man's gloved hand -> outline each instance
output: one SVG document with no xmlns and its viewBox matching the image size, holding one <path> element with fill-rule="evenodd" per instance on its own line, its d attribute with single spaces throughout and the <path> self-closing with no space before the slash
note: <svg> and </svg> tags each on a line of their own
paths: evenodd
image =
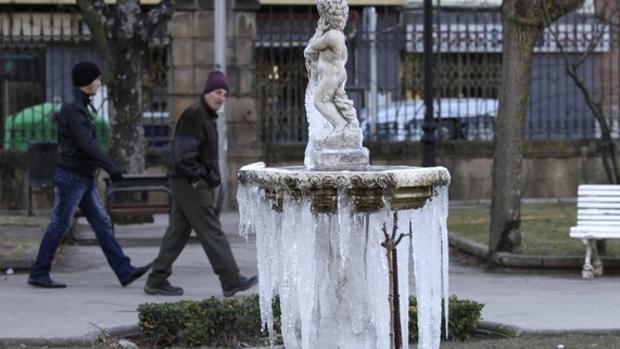
<svg viewBox="0 0 620 349">
<path fill-rule="evenodd" d="M 122 172 L 116 172 L 110 175 L 110 179 L 112 183 L 118 182 L 123 180 L 124 177 L 123 176 Z"/>
</svg>

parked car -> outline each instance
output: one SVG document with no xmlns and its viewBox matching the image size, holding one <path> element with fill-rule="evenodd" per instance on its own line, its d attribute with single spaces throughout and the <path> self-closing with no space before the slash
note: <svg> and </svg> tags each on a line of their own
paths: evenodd
<svg viewBox="0 0 620 349">
<path fill-rule="evenodd" d="M 441 139 L 460 139 L 489 141 L 493 139 L 495 131 L 495 118 L 497 114 L 498 104 L 497 99 L 471 98 L 442 98 L 434 101 L 433 113 L 437 123 L 437 136 Z M 419 141 L 423 134 L 422 125 L 424 120 L 425 110 L 424 100 L 407 100 L 405 101 L 395 101 L 386 105 L 379 105 L 376 120 L 370 117 L 369 109 L 359 109 L 358 114 L 364 134 L 365 139 L 369 139 L 371 131 L 371 123 L 376 121 L 376 135 L 373 139 L 384 141 Z"/>
<path fill-rule="evenodd" d="M 26 150 L 30 141 L 46 142 L 55 142 L 57 138 L 57 129 L 55 119 L 55 115 L 60 110 L 61 104 L 48 102 L 27 107 L 16 113 L 7 117 L 4 123 L 4 136 L 3 149 L 8 150 Z M 108 144 L 109 124 L 105 118 L 98 114 L 93 114 L 96 128 L 98 144 L 102 149 L 108 149 Z"/>
<path fill-rule="evenodd" d="M 169 113 L 164 111 L 149 111 L 143 113 L 143 117 L 144 135 L 148 142 L 148 146 L 151 148 L 163 148 L 167 146 L 170 140 L 170 133 L 171 129 Z"/>
</svg>

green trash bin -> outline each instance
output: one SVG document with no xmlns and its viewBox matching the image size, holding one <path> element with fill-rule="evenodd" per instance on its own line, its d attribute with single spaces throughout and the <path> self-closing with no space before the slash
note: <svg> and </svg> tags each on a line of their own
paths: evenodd
<svg viewBox="0 0 620 349">
<path fill-rule="evenodd" d="M 25 108 L 17 113 L 8 117 L 5 121 L 4 130 L 4 140 L 3 149 L 8 150 L 27 150 L 29 142 L 57 142 L 57 128 L 54 116 L 60 109 L 61 103 L 44 103 Z M 107 149 L 109 144 L 109 124 L 103 117 L 97 114 L 92 114 L 95 118 L 95 123 L 97 135 L 97 142 L 101 148 Z"/>
</svg>

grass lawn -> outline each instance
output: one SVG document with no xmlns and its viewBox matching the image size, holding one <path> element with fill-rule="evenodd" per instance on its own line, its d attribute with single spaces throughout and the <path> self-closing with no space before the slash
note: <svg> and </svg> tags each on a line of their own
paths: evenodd
<svg viewBox="0 0 620 349">
<path fill-rule="evenodd" d="M 49 216 L 6 216 L 0 215 L 0 227 L 3 226 L 42 226 L 46 225 L 49 221 Z"/>
<path fill-rule="evenodd" d="M 441 349 L 561 349 L 588 349 L 592 348 L 601 349 L 613 349 L 620 348 L 620 336 L 604 335 L 564 335 L 560 336 L 553 336 L 521 337 L 505 339 L 500 339 L 476 340 L 465 342 L 445 342 L 441 344 Z"/>
<path fill-rule="evenodd" d="M 581 256 L 584 252 L 584 246 L 580 239 L 573 239 L 569 237 L 570 227 L 576 225 L 576 203 L 555 203 L 551 204 L 522 204 L 521 220 L 522 244 L 517 253 L 543 255 L 572 256 Z M 448 221 L 449 230 L 486 245 L 488 241 L 490 218 L 490 207 L 476 207 L 450 210 Z M 607 242 L 607 256 L 620 257 L 620 240 L 610 238 Z"/>
<path fill-rule="evenodd" d="M 502 339 L 489 339 L 481 340 L 475 339 L 465 342 L 442 342 L 439 349 L 615 349 L 620 348 L 620 336 L 606 335 L 564 335 L 560 336 L 548 336 L 522 337 Z M 100 345 L 96 345 L 87 348 L 103 349 L 107 347 Z M 411 344 L 409 348 L 416 348 L 416 344 Z M 85 347 L 71 349 L 86 349 Z M 276 348 L 282 348 L 277 345 Z"/>
<path fill-rule="evenodd" d="M 13 263 L 19 260 L 23 260 L 27 264 L 38 247 L 41 239 L 42 232 L 49 221 L 49 217 L 35 216 L 31 217 L 25 216 L 0 216 L 0 270 L 10 267 L 14 267 Z M 5 262 L 10 264 L 4 264 Z"/>
</svg>

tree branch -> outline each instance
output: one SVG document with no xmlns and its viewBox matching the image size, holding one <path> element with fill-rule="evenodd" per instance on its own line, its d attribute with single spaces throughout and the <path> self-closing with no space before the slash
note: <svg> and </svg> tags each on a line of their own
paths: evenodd
<svg viewBox="0 0 620 349">
<path fill-rule="evenodd" d="M 106 34 L 105 17 L 102 12 L 109 13 L 109 9 L 103 0 L 77 0 L 77 4 L 80 10 L 83 19 L 90 29 L 94 44 L 95 44 L 98 52 L 101 56 L 105 65 L 109 67 L 113 62 L 109 48 L 108 38 Z"/>
<path fill-rule="evenodd" d="M 612 184 L 618 183 L 620 172 L 616 159 L 615 150 L 608 122 L 601 101 L 596 99 L 580 75 L 578 69 L 594 52 L 596 48 L 604 36 L 606 30 L 600 30 L 594 38 L 589 42 L 586 50 L 575 62 L 571 63 L 565 48 L 561 41 L 557 32 L 549 25 L 549 30 L 553 37 L 558 47 L 566 67 L 566 71 L 569 76 L 574 82 L 584 97 L 588 106 L 600 127 L 604 146 L 602 154 L 602 160 L 604 168 L 608 178 L 608 182 Z M 543 13 L 545 21 L 550 24 L 551 16 L 545 6 Z M 603 8 L 607 9 L 607 2 Z M 606 152 L 610 152 L 609 157 Z M 611 166 L 608 162 L 611 161 Z"/>
<path fill-rule="evenodd" d="M 166 21 L 171 18 L 173 12 L 176 5 L 175 0 L 162 0 L 158 5 L 152 8 L 146 13 L 142 15 L 141 19 L 143 26 L 141 33 L 142 40 L 148 42 L 156 30 L 161 27 L 162 22 Z"/>
</svg>

